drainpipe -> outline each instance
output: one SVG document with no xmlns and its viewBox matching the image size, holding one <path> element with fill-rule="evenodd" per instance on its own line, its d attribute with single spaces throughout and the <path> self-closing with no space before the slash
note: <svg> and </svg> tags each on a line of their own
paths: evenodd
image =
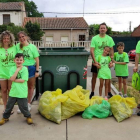
<svg viewBox="0 0 140 140">
<path fill-rule="evenodd" d="M 72 42 L 72 32 L 73 28 L 71 28 L 71 31 L 70 36 Z"/>
</svg>

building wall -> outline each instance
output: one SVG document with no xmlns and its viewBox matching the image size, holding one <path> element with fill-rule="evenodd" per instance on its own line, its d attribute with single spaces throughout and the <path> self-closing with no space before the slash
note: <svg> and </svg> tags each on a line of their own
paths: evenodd
<svg viewBox="0 0 140 140">
<path fill-rule="evenodd" d="M 140 37 L 140 26 L 138 26 L 131 34 L 132 37 Z"/>
<path fill-rule="evenodd" d="M 68 37 L 68 41 L 79 41 L 79 35 L 85 35 L 85 40 L 87 41 L 89 38 L 89 31 L 87 30 L 76 30 L 73 29 L 69 30 L 44 30 L 45 32 L 44 37 L 43 37 L 45 41 L 46 39 L 46 37 L 53 37 L 53 41 L 61 41 L 61 37 Z"/>
<path fill-rule="evenodd" d="M 19 11 L 21 12 L 12 11 L 8 11 L 10 12 L 0 12 L 0 25 L 3 25 L 3 14 L 9 14 L 10 16 L 10 22 L 16 24 L 14 25 L 22 26 L 22 25 L 24 18 L 25 16 L 26 18 L 26 13 L 24 12 Z"/>
</svg>

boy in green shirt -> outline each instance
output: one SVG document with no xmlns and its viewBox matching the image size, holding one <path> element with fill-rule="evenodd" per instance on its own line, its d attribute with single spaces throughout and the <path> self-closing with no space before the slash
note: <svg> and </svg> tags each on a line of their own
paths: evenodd
<svg viewBox="0 0 140 140">
<path fill-rule="evenodd" d="M 124 52 L 123 53 L 124 48 L 124 44 L 123 42 L 119 42 L 118 44 L 117 42 L 117 48 L 118 52 L 114 53 L 114 58 L 113 62 L 115 63 L 115 69 L 116 77 L 118 77 L 119 93 L 120 96 L 122 96 L 122 91 L 121 93 L 122 89 L 122 81 L 123 81 L 124 97 L 127 97 L 127 88 L 126 79 L 127 79 L 129 75 L 128 71 L 128 67 L 127 63 L 129 63 L 129 61 L 128 54 Z"/>
<path fill-rule="evenodd" d="M 16 64 L 16 66 L 13 66 L 10 70 L 10 79 L 12 82 L 12 86 L 9 95 L 8 103 L 7 103 L 5 112 L 3 113 L 3 117 L 1 121 L 0 120 L 0 125 L 2 125 L 7 121 L 8 121 L 11 114 L 11 112 L 16 102 L 17 102 L 19 107 L 21 111 L 24 115 L 24 117 L 27 117 L 27 122 L 28 124 L 32 124 L 33 122 L 31 118 L 31 115 L 28 109 L 27 97 L 28 93 L 27 80 L 28 82 L 28 71 L 26 67 L 21 65 L 25 62 L 24 61 L 23 57 L 24 58 L 22 53 L 17 53 L 15 57 L 14 61 Z"/>
</svg>

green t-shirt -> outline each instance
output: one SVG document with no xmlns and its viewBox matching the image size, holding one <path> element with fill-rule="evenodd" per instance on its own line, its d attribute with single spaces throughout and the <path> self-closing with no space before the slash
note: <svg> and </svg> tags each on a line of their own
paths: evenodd
<svg viewBox="0 0 140 140">
<path fill-rule="evenodd" d="M 115 70 L 116 76 L 128 76 L 129 74 L 128 69 L 128 65 L 126 64 L 127 65 L 115 64 Z M 124 56 L 123 52 L 122 54 L 116 53 L 116 57 L 114 54 L 114 60 L 118 62 L 124 62 L 129 63 L 129 58 L 127 53 L 126 52 Z"/>
<path fill-rule="evenodd" d="M 111 71 L 109 67 L 109 62 L 110 64 L 111 58 L 108 56 L 104 56 L 100 55 L 96 58 L 97 62 L 99 62 L 99 63 L 101 67 L 98 72 L 98 78 L 105 79 L 111 79 Z"/>
<path fill-rule="evenodd" d="M 0 48 L 0 79 L 9 79 L 10 78 L 9 71 L 11 68 L 11 67 L 15 66 L 14 57 L 15 59 L 16 51 L 16 47 L 14 44 L 13 46 L 7 49 L 5 49 L 1 47 Z"/>
<path fill-rule="evenodd" d="M 27 98 L 28 92 L 27 82 L 28 80 L 28 72 L 27 67 L 23 66 L 21 70 L 19 71 L 17 76 L 16 79 L 20 79 L 25 80 L 23 83 L 13 82 L 12 83 L 11 89 L 9 95 L 11 97 L 23 98 Z M 10 71 L 10 77 L 13 76 L 13 75 L 15 72 L 17 68 L 16 66 L 13 66 Z"/>
<path fill-rule="evenodd" d="M 25 66 L 30 66 L 35 65 L 36 61 L 35 60 L 36 57 L 39 57 L 39 54 L 36 46 L 32 44 L 27 45 L 29 46 L 24 46 L 22 47 L 24 48 L 20 49 L 20 44 L 19 42 L 16 46 L 17 50 L 17 53 L 23 53 L 24 57 L 24 61 L 26 61 L 22 64 Z"/>
<path fill-rule="evenodd" d="M 112 38 L 113 37 L 111 37 L 107 35 L 104 35 L 106 36 L 102 38 L 98 35 L 100 34 L 97 35 L 92 38 L 91 44 L 91 48 L 92 46 L 94 48 L 94 52 L 95 58 L 96 59 L 98 55 L 102 55 L 103 53 L 104 47 L 107 46 L 111 47 L 112 48 L 115 44 Z"/>
<path fill-rule="evenodd" d="M 136 53 L 140 53 L 140 42 L 139 40 L 136 46 Z"/>
</svg>

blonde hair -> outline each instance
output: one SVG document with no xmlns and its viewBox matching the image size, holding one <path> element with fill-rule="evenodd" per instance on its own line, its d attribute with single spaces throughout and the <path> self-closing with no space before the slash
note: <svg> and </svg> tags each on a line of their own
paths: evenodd
<svg viewBox="0 0 140 140">
<path fill-rule="evenodd" d="M 24 31 L 20 31 L 17 35 L 19 39 L 19 35 L 22 34 L 26 36 L 27 38 L 27 42 L 30 43 L 30 38 Z M 23 49 L 23 44 L 20 43 L 20 49 Z"/>
<path fill-rule="evenodd" d="M 6 30 L 7 31 L 3 31 L 0 36 L 0 47 L 4 47 L 3 40 L 4 36 L 9 36 L 10 38 L 9 48 L 10 47 L 12 47 L 15 41 L 15 37 L 14 36 L 10 31 Z"/>
</svg>

